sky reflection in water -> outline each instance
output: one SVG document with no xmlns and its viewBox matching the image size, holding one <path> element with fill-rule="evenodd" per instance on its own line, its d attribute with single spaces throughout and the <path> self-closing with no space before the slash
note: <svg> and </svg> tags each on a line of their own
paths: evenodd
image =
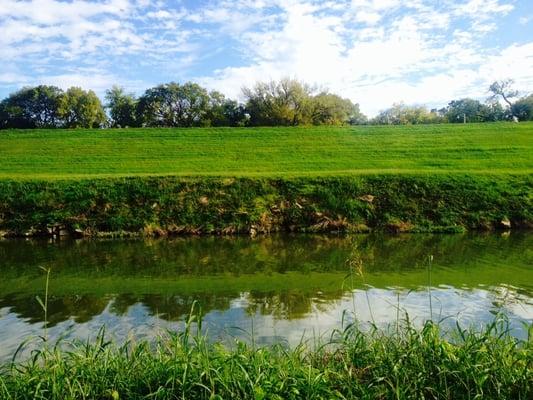
<svg viewBox="0 0 533 400">
<path fill-rule="evenodd" d="M 3 278 L 0 287 L 0 360 L 8 360 L 22 340 L 43 335 L 44 315 L 34 296 L 44 294 L 44 276 L 38 266 L 52 267 L 48 316 L 49 324 L 48 334 L 51 339 L 93 337 L 104 324 L 107 334 L 118 340 L 152 338 L 168 330 L 181 330 L 194 301 L 201 305 L 204 316 L 204 324 L 213 340 L 227 340 L 233 336 L 248 340 L 251 332 L 257 344 L 285 343 L 296 344 L 302 339 L 323 336 L 341 325 L 342 320 L 357 318 L 362 324 L 372 322 L 380 326 L 393 326 L 407 315 L 417 325 L 428 319 L 441 320 L 445 328 L 452 328 L 458 320 L 463 326 L 480 326 L 494 319 L 498 312 L 508 317 L 515 336 L 523 337 L 527 334 L 522 322 L 533 323 L 533 236 L 517 233 L 509 236 L 493 235 L 447 235 L 363 236 L 334 237 L 324 236 L 278 236 L 259 238 L 186 238 L 152 241 L 88 241 L 66 242 L 0 241 L 0 272 Z M 433 265 L 428 264 L 428 255 L 433 255 Z"/>
</svg>

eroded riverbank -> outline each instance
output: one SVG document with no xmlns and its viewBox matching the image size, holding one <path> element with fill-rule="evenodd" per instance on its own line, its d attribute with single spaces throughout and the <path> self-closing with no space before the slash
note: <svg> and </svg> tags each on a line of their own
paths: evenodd
<svg viewBox="0 0 533 400">
<path fill-rule="evenodd" d="M 278 178 L 209 178 L 144 177 L 63 181 L 0 181 L 0 235 L 29 237 L 42 236 L 56 237 L 67 236 L 88 237 L 133 236 L 222 235 L 247 234 L 252 236 L 276 232 L 369 232 L 373 231 L 400 232 L 459 232 L 481 230 L 496 230 L 531 229 L 533 225 L 533 177 L 529 175 L 461 175 L 436 174 L 432 175 L 360 175 L 340 177 Z"/>
</svg>

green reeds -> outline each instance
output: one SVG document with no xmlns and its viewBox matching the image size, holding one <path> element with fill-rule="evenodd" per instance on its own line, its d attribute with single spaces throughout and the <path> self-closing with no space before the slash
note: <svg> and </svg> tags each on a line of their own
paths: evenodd
<svg viewBox="0 0 533 400">
<path fill-rule="evenodd" d="M 236 341 L 230 348 L 208 340 L 195 311 L 188 320 L 186 329 L 180 333 L 171 333 L 154 343 L 145 342 L 117 344 L 107 341 L 102 330 L 94 342 L 64 342 L 35 351 L 26 361 L 17 361 L 0 369 L 0 399 L 353 399 L 531 399 L 533 395 L 533 353 L 532 326 L 528 340 L 521 340 L 511 337 L 508 321 L 499 318 L 480 332 L 457 327 L 453 332 L 444 333 L 437 323 L 427 322 L 420 330 L 403 320 L 400 328 L 389 331 L 373 328 L 364 332 L 355 323 L 335 331 L 326 343 L 303 343 L 293 349 L 278 345 L 271 347 L 259 347 Z"/>
</svg>

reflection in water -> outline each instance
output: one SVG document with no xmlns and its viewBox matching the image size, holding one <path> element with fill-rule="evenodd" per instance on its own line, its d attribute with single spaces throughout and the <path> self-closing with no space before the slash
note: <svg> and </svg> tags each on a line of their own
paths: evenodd
<svg viewBox="0 0 533 400">
<path fill-rule="evenodd" d="M 119 339 L 128 337 L 151 338 L 167 329 L 180 329 L 194 302 L 199 302 L 209 334 L 215 340 L 232 335 L 247 337 L 244 331 L 253 332 L 256 343 L 288 342 L 297 343 L 303 336 L 312 337 L 339 327 L 345 310 L 359 321 L 369 321 L 379 325 L 393 324 L 407 313 L 417 324 L 431 318 L 453 326 L 456 320 L 469 325 L 477 325 L 492 321 L 496 312 L 508 316 L 516 336 L 526 335 L 521 321 L 533 322 L 533 235 L 514 234 L 510 236 L 488 235 L 407 235 L 386 237 L 373 235 L 340 237 L 320 236 L 275 236 L 260 238 L 184 238 L 150 241 L 80 241 L 70 242 L 0 241 L 0 360 L 11 356 L 22 339 L 42 334 L 44 314 L 34 297 L 44 293 L 44 276 L 38 265 L 52 268 L 48 315 L 48 333 L 50 337 L 85 338 L 93 335 L 105 324 L 108 333 Z M 434 256 L 432 266 L 428 265 L 428 255 Z"/>
</svg>

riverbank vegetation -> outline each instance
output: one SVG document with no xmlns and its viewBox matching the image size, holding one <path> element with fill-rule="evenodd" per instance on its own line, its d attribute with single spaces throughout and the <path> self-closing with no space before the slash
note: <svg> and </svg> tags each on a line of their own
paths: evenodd
<svg viewBox="0 0 533 400">
<path fill-rule="evenodd" d="M 201 330 L 201 322 L 190 316 L 185 330 L 178 334 L 170 333 L 156 343 L 130 342 L 120 346 L 107 341 L 102 333 L 94 343 L 65 343 L 53 346 L 45 343 L 28 361 L 17 361 L 0 367 L 0 396 L 5 399 L 169 399 L 321 399 L 325 398 L 402 399 L 422 398 L 429 399 L 529 399 L 533 394 L 533 348 L 531 339 L 519 340 L 512 337 L 505 322 L 498 320 L 480 332 L 458 328 L 452 332 L 443 332 L 436 323 L 427 322 L 422 329 L 414 329 L 408 321 L 400 323 L 389 331 L 375 329 L 361 331 L 356 324 L 349 324 L 343 329 L 332 333 L 331 339 L 304 343 L 294 348 L 277 345 L 270 347 L 256 347 L 252 338 L 248 343 L 236 342 L 230 347 L 211 342 Z"/>
<path fill-rule="evenodd" d="M 113 232 L 147 235 L 261 233 L 280 231 L 314 232 L 386 230 L 396 232 L 457 232 L 462 230 L 530 227 L 533 220 L 532 192 L 533 150 L 532 123 L 499 123 L 495 124 L 441 125 L 390 127 L 386 126 L 342 127 L 152 129 L 67 131 L 61 130 L 9 131 L 0 136 L 0 232 L 17 235 L 58 235 L 64 232 L 91 235 Z"/>
<path fill-rule="evenodd" d="M 110 232 L 125 235 L 233 234 L 244 233 L 252 235 L 281 231 L 300 232 L 367 232 L 373 230 L 383 230 L 393 232 L 461 232 L 465 230 L 531 228 L 533 217 L 532 194 L 533 180 L 532 175 L 450 175 L 446 174 L 426 175 L 395 175 L 377 174 L 339 177 L 269 178 L 213 178 L 143 177 L 82 180 L 23 181 L 6 180 L 0 181 L 0 227 L 6 235 L 30 236 L 71 234 L 96 236 Z"/>
<path fill-rule="evenodd" d="M 493 94 L 485 103 L 469 98 L 451 100 L 447 106 L 430 110 L 422 105 L 395 104 L 370 120 L 360 112 L 359 104 L 324 89 L 318 89 L 298 80 L 286 78 L 276 82 L 258 82 L 254 87 L 242 88 L 243 103 L 227 98 L 220 92 L 210 91 L 194 82 L 178 83 L 172 82 L 149 88 L 139 97 L 127 92 L 121 87 L 115 86 L 106 91 L 105 107 L 94 92 L 72 87 L 65 91 L 57 87 L 44 85 L 24 88 L 11 94 L 0 102 L 0 129 L 129 127 L 288 126 L 386 124 L 423 124 L 510 121 L 527 121 L 533 119 L 533 95 L 519 97 L 519 92 L 512 88 L 513 82 L 509 80 L 494 82 L 488 90 Z"/>
</svg>

